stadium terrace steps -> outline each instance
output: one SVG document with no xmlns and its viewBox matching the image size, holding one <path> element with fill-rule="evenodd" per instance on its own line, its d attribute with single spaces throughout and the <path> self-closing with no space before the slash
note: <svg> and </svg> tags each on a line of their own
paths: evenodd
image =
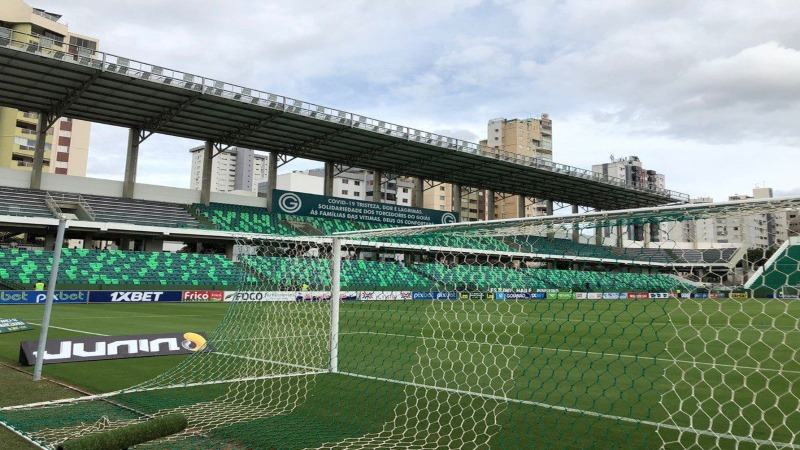
<svg viewBox="0 0 800 450">
<path fill-rule="evenodd" d="M 138 288 L 161 286 L 196 288 L 220 288 L 237 286 L 244 280 L 261 282 L 266 290 L 300 290 L 304 284 L 320 289 L 330 289 L 330 260 L 317 258 L 241 256 L 244 269 L 220 255 L 108 250 L 63 249 L 59 277 L 59 289 L 95 287 L 104 288 L 123 286 Z M 419 264 L 408 267 L 400 263 L 345 259 L 342 263 L 342 287 L 348 290 L 422 290 L 435 289 L 486 290 L 494 288 L 523 289 L 546 289 L 612 291 L 668 291 L 680 287 L 680 283 L 671 277 L 660 275 L 523 268 L 518 269 L 475 265 Z M 0 280 L 30 288 L 38 281 L 47 281 L 52 260 L 52 252 L 39 250 L 1 249 L 0 254 Z"/>
<path fill-rule="evenodd" d="M 5 215 L 35 217 L 41 217 L 54 218 L 53 214 L 48 208 L 45 202 L 46 191 L 33 190 L 5 187 L 0 186 L 0 215 Z"/>
<path fill-rule="evenodd" d="M 238 266 L 221 255 L 153 252 L 139 252 L 112 250 L 63 249 L 59 271 L 58 289 L 133 287 L 144 288 L 157 286 L 175 288 L 218 288 L 238 286 L 244 279 L 244 274 Z M 47 282 L 54 252 L 39 250 L 27 251 L 16 249 L 0 249 L 0 280 L 13 282 L 30 289 L 38 281 Z"/>
<path fill-rule="evenodd" d="M 738 248 L 725 248 L 723 249 L 706 249 L 702 250 L 690 249 L 670 249 L 667 253 L 673 253 L 676 261 L 681 261 L 689 263 L 728 263 L 735 254 Z"/>
<path fill-rule="evenodd" d="M 184 228 L 201 228 L 200 223 L 180 204 L 133 199 L 127 199 L 90 195 L 82 195 L 95 213 L 97 222 L 120 222 L 153 226 Z"/>
<path fill-rule="evenodd" d="M 241 256 L 242 263 L 257 273 L 266 284 L 268 289 L 283 290 L 300 290 L 305 283 L 315 289 L 330 289 L 331 282 L 330 273 L 330 263 L 328 259 L 308 258 L 267 257 Z M 383 262 L 360 260 L 343 260 L 342 265 L 342 289 L 349 290 L 403 290 L 430 289 L 433 285 L 431 280 L 401 264 L 393 262 Z"/>
<path fill-rule="evenodd" d="M 563 290 L 620 292 L 637 291 L 668 292 L 683 287 L 679 281 L 669 276 L 627 273 L 560 270 L 525 268 L 514 269 L 490 266 L 425 263 L 408 266 L 394 262 L 382 262 L 358 260 L 344 260 L 342 264 L 342 289 L 349 290 L 487 290 L 495 288 L 516 289 L 559 289 Z M 242 263 L 260 275 L 269 289 L 282 290 L 298 290 L 305 284 L 318 289 L 328 289 L 330 285 L 330 265 L 328 259 L 242 256 Z"/>
<path fill-rule="evenodd" d="M 229 204 L 213 203 L 208 206 L 201 204 L 192 205 L 199 213 L 203 214 L 216 226 L 221 230 L 246 233 L 252 233 L 288 236 L 298 236 L 298 230 L 283 223 L 279 217 L 275 214 L 267 212 L 266 208 L 260 208 Z"/>
<path fill-rule="evenodd" d="M 494 288 L 521 289 L 557 289 L 564 290 L 618 292 L 641 291 L 668 292 L 682 286 L 678 281 L 665 275 L 652 275 L 627 273 L 560 270 L 528 268 L 506 268 L 491 266 L 477 266 L 434 264 L 418 264 L 415 269 L 437 281 L 437 287 L 461 290 L 484 290 Z"/>
<path fill-rule="evenodd" d="M 101 222 L 116 222 L 165 227 L 192 228 L 201 228 L 200 224 L 189 212 L 185 210 L 184 205 L 172 203 L 81 194 L 84 200 L 88 203 L 95 215 L 95 220 Z M 54 218 L 53 213 L 49 210 L 45 201 L 46 191 L 4 187 L 0 187 L 0 214 Z M 58 192 L 49 192 L 58 203 L 78 203 L 78 194 Z"/>
</svg>

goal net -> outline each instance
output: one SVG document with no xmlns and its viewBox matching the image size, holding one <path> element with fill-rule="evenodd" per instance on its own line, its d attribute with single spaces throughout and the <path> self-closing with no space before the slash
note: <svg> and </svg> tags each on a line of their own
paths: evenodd
<svg viewBox="0 0 800 450">
<path fill-rule="evenodd" d="M 310 236 L 324 226 L 312 221 L 298 237 L 265 236 L 240 240 L 237 251 L 243 280 L 218 328 L 209 337 L 210 349 L 192 354 L 173 369 L 143 384 L 109 395 L 0 409 L 0 421 L 43 445 L 179 411 L 189 416 L 189 428 L 182 434 L 151 444 L 153 448 L 403 449 L 658 448 L 800 448 L 800 300 L 800 240 L 797 235 L 799 198 L 608 212 L 412 228 L 370 228 L 363 224 L 333 222 L 331 228 L 353 230 L 332 236 Z"/>
</svg>

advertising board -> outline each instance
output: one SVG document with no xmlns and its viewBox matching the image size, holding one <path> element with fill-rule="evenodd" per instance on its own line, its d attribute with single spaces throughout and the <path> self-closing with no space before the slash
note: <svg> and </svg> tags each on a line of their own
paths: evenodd
<svg viewBox="0 0 800 450">
<path fill-rule="evenodd" d="M 45 347 L 44 364 L 115 359 L 123 359 L 139 357 L 189 354 L 200 351 L 213 351 L 212 347 L 207 341 L 206 335 L 201 332 L 185 332 L 160 334 L 115 336 L 99 336 L 59 339 L 48 339 Z M 39 340 L 29 340 L 20 342 L 19 362 L 24 365 L 35 365 Z"/>
<path fill-rule="evenodd" d="M 0 291 L 0 305 L 7 304 L 42 304 L 46 302 L 46 291 Z M 54 303 L 86 303 L 88 298 L 88 291 L 55 291 L 54 296 Z"/>
<path fill-rule="evenodd" d="M 128 303 L 151 302 L 182 302 L 183 291 L 91 291 L 89 294 L 89 303 Z"/>
</svg>

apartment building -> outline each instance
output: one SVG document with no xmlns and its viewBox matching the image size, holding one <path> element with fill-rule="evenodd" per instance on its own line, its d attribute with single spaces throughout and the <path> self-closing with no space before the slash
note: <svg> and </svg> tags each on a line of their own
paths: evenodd
<svg viewBox="0 0 800 450">
<path fill-rule="evenodd" d="M 70 32 L 67 25 L 61 23 L 61 15 L 32 7 L 21 0 L 3 0 L 0 4 L 0 34 L 15 39 L 24 39 L 40 45 L 63 51 L 67 55 L 91 55 L 98 49 L 99 41 L 94 38 Z M 47 132 L 45 147 L 44 170 L 54 173 L 81 176 L 86 175 L 91 127 L 90 122 L 68 118 L 59 118 Z M 22 111 L 11 108 L 0 107 L 0 167 L 27 170 L 31 170 L 36 143 L 36 130 L 39 114 L 35 111 Z"/>
</svg>

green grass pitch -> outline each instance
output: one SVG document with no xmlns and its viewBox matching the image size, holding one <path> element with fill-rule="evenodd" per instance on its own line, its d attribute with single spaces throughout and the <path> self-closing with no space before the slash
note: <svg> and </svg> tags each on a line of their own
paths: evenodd
<svg viewBox="0 0 800 450">
<path fill-rule="evenodd" d="M 425 433 L 426 448 L 470 448 L 471 444 L 488 441 L 491 448 L 661 447 L 662 439 L 681 441 L 673 446 L 733 447 L 736 441 L 712 436 L 749 436 L 757 441 L 740 443 L 740 448 L 757 448 L 761 439 L 799 446 L 800 361 L 798 356 L 800 301 L 745 299 L 655 300 L 385 301 L 342 303 L 339 375 L 322 374 L 262 381 L 248 389 L 261 395 L 300 399 L 282 414 L 219 427 L 216 437 L 255 447 L 267 442 L 279 448 L 306 448 L 380 432 L 387 427 Z M 49 337 L 86 336 L 90 333 L 116 335 L 196 331 L 212 332 L 232 305 L 211 302 L 176 304 L 55 305 Z M 115 391 L 150 379 L 182 362 L 187 357 L 158 357 L 123 360 L 45 365 L 44 375 L 95 393 Z M 227 385 L 150 392 L 130 400 L 143 410 L 190 401 L 208 401 L 229 389 Z M 34 389 L 18 376 L 4 370 L 1 375 L 15 383 L 0 383 L 0 406 L 68 396 L 61 388 L 20 396 L 21 389 Z M 0 335 L 0 356 L 6 364 L 16 364 L 20 340 L 38 339 L 38 327 L 32 331 Z M 38 324 L 41 319 L 41 306 L 0 307 L 0 316 L 20 318 Z M 685 432 L 693 428 L 712 431 L 701 435 Z M 307 304 L 308 308 L 328 308 L 327 303 Z M 660 422 L 672 425 L 656 431 Z M 262 307 L 280 309 L 279 304 Z"/>
</svg>

